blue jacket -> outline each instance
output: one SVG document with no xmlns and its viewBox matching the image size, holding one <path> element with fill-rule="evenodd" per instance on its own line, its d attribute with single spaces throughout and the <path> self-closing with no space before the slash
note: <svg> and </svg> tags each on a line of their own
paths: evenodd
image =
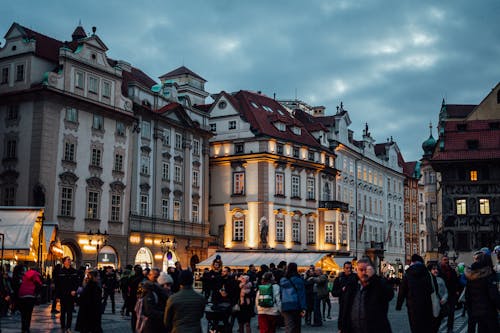
<svg viewBox="0 0 500 333">
<path fill-rule="evenodd" d="M 306 300 L 304 282 L 302 278 L 298 275 L 294 275 L 289 278 L 282 277 L 280 281 L 281 293 L 281 300 L 282 302 L 281 307 L 282 311 L 306 310 Z M 295 295 L 298 297 L 291 299 L 285 295 Z"/>
</svg>

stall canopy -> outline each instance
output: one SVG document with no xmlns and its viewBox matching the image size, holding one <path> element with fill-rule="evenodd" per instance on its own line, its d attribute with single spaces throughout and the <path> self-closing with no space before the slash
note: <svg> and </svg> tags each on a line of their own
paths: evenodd
<svg viewBox="0 0 500 333">
<path fill-rule="evenodd" d="M 9 209 L 3 206 L 0 210 L 0 233 L 3 233 L 5 238 L 4 243 L 4 249 L 9 250 L 30 250 L 32 247 L 32 238 L 35 233 L 39 232 L 42 223 L 37 223 L 38 218 L 41 213 L 41 209 L 27 208 Z"/>
<path fill-rule="evenodd" d="M 247 268 L 251 263 L 258 267 L 263 264 L 269 265 L 271 263 L 277 264 L 281 261 L 286 261 L 287 263 L 294 262 L 298 264 L 296 265 L 303 268 L 312 265 L 321 267 L 321 260 L 331 255 L 330 253 L 320 252 L 238 252 L 231 252 L 217 252 L 205 260 L 197 264 L 196 267 L 202 269 L 206 267 L 210 267 L 217 256 L 221 256 L 220 257 L 224 266 L 228 266 L 232 268 Z"/>
</svg>

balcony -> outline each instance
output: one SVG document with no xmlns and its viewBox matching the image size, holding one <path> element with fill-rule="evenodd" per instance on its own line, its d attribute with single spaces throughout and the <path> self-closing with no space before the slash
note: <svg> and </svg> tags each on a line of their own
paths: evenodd
<svg viewBox="0 0 500 333">
<path fill-rule="evenodd" d="M 130 217 L 130 230 L 136 232 L 145 232 L 163 234 L 168 234 L 182 236 L 191 236 L 206 237 L 209 233 L 209 225 L 206 223 L 195 223 L 187 221 L 177 221 L 156 217 L 150 217 L 132 214 Z"/>
<path fill-rule="evenodd" d="M 334 200 L 332 201 L 319 201 L 319 205 L 318 208 L 320 209 L 333 210 L 339 210 L 344 212 L 348 212 L 349 210 L 349 206 L 347 203 L 339 201 Z"/>
</svg>

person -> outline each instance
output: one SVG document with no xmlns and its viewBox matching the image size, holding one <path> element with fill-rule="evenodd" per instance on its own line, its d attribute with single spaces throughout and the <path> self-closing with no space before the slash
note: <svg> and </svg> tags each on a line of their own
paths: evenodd
<svg viewBox="0 0 500 333">
<path fill-rule="evenodd" d="M 391 286 L 386 283 L 385 280 L 376 275 L 374 268 L 369 259 L 363 258 L 358 260 L 356 280 L 346 286 L 343 304 L 342 318 L 340 332 L 345 333 L 388 333 L 392 332 L 388 317 L 388 313 L 389 303 L 394 296 L 394 292 Z"/>
<path fill-rule="evenodd" d="M 428 326 L 433 320 L 431 295 L 433 291 L 431 283 L 431 276 L 426 268 L 422 257 L 417 254 L 413 254 L 411 258 L 411 264 L 403 278 L 399 291 L 396 306 L 396 310 L 400 311 L 406 298 L 406 303 L 411 332 L 414 333 L 427 332 L 429 328 Z"/>
<path fill-rule="evenodd" d="M 313 302 L 313 317 L 314 321 L 312 325 L 318 327 L 323 325 L 322 321 L 324 320 L 321 314 L 321 304 L 324 298 L 328 297 L 328 290 L 327 288 L 328 280 L 327 276 L 322 273 L 322 269 L 316 266 L 313 271 L 313 275 L 308 279 L 313 282 L 313 296 L 312 294 Z"/>
<path fill-rule="evenodd" d="M 440 272 L 439 276 L 445 281 L 447 287 L 448 293 L 448 312 L 447 325 L 448 333 L 453 333 L 454 319 L 455 308 L 457 301 L 458 297 L 459 283 L 458 277 L 454 269 L 450 266 L 449 262 L 449 258 L 446 254 L 441 258 L 440 267 Z"/>
<path fill-rule="evenodd" d="M 497 313 L 500 309 L 500 295 L 497 286 L 497 282 L 496 275 L 493 269 L 493 264 L 490 256 L 487 252 L 479 251 L 474 254 L 474 261 L 470 268 L 465 269 L 465 273 L 467 281 L 465 292 L 465 299 L 468 316 L 468 333 L 476 332 L 477 325 L 480 333 L 495 333 L 500 332 Z"/>
<path fill-rule="evenodd" d="M 192 289 L 194 280 L 193 275 L 189 270 L 184 270 L 180 272 L 179 277 L 180 290 L 176 293 L 169 297 L 166 305 L 163 322 L 166 328 L 166 332 L 173 333 L 202 333 L 201 321 L 204 313 L 206 303 L 204 297 Z"/>
<path fill-rule="evenodd" d="M 99 272 L 96 270 L 87 271 L 84 281 L 84 286 L 81 292 L 78 300 L 79 304 L 79 309 L 76 322 L 75 330 L 84 333 L 101 333 L 102 331 L 101 321 L 102 317 L 101 308 L 101 302 L 102 290 L 99 284 Z"/>
<path fill-rule="evenodd" d="M 305 290 L 306 306 L 305 321 L 307 325 L 311 325 L 313 322 L 314 300 L 314 280 L 313 282 L 312 278 L 314 275 L 314 270 L 313 268 L 309 268 L 304 274 L 304 284 Z"/>
<path fill-rule="evenodd" d="M 353 268 L 351 261 L 346 261 L 343 266 L 343 271 L 339 275 L 334 281 L 332 288 L 332 297 L 338 297 L 339 301 L 338 329 L 343 324 L 341 323 L 343 315 L 342 310 L 343 312 L 343 306 L 344 296 L 347 286 L 352 283 L 357 279 L 356 275 L 352 274 Z"/>
<path fill-rule="evenodd" d="M 267 272 L 262 275 L 261 281 L 261 285 L 257 291 L 256 297 L 257 303 L 258 324 L 260 333 L 275 333 L 279 317 L 280 317 L 281 304 L 280 289 L 279 285 L 274 283 L 274 277 L 272 272 Z M 272 295 L 272 301 L 264 306 L 263 302 L 258 301 L 262 298 L 261 289 L 265 289 L 270 287 Z"/>
<path fill-rule="evenodd" d="M 201 277 L 202 287 L 202 293 L 207 301 L 210 297 L 210 286 L 209 271 L 208 267 L 205 267 Z"/>
<path fill-rule="evenodd" d="M 238 328 L 238 332 L 241 333 L 245 332 L 250 333 L 251 329 L 250 325 L 251 317 L 254 315 L 252 293 L 253 286 L 248 275 L 242 275 L 238 278 L 239 284 L 238 302 L 240 310 L 237 312 Z"/>
<path fill-rule="evenodd" d="M 448 293 L 445 282 L 442 278 L 438 276 L 439 272 L 438 265 L 434 263 L 430 263 L 427 267 L 430 272 L 431 272 L 432 276 L 432 282 L 434 285 L 434 290 L 436 290 L 439 298 L 440 298 L 440 303 L 444 310 L 446 309 L 448 298 Z M 434 315 L 432 319 L 431 330 L 432 333 L 438 333 L 443 317 L 447 314 L 441 312 L 438 317 L 434 317 Z"/>
<path fill-rule="evenodd" d="M 36 296 L 42 284 L 41 276 L 37 270 L 36 271 L 37 267 L 30 267 L 30 269 L 23 275 L 21 284 L 19 288 L 18 295 L 18 304 L 21 315 L 21 332 L 26 333 L 30 332 L 30 327 L 32 314 L 36 299 Z"/>
<path fill-rule="evenodd" d="M 117 281 L 116 274 L 112 266 L 106 266 L 104 273 L 104 277 L 102 283 L 102 288 L 104 292 L 102 303 L 102 313 L 104 313 L 107 303 L 108 296 L 110 298 L 112 306 L 112 314 L 115 314 L 115 290 L 117 287 L 118 282 Z"/>
<path fill-rule="evenodd" d="M 143 285 L 144 290 L 143 315 L 148 318 L 143 327 L 142 333 L 164 332 L 165 328 L 163 321 L 163 316 L 167 300 L 169 296 L 169 289 L 162 287 L 165 284 L 173 285 L 173 278 L 165 272 L 161 272 L 156 268 L 152 268 L 148 276 L 148 280 Z"/>
<path fill-rule="evenodd" d="M 132 332 L 135 332 L 136 323 L 137 321 L 137 317 L 135 312 L 135 308 L 137 301 L 139 286 L 144 279 L 141 265 L 136 265 L 133 267 L 134 271 L 134 275 L 130 277 L 129 281 L 127 299 L 127 311 L 132 314 L 131 319 L 131 326 Z"/>
<path fill-rule="evenodd" d="M 56 292 L 58 289 L 58 285 L 59 278 L 58 280 L 58 275 L 62 267 L 63 266 L 59 263 L 55 265 L 52 276 L 52 281 L 54 293 L 52 299 L 51 314 L 53 319 L 57 313 L 61 313 L 57 309 L 57 297 Z"/>
<path fill-rule="evenodd" d="M 121 310 L 121 315 L 123 316 L 127 316 L 131 315 L 127 308 L 127 302 L 128 284 L 130 279 L 132 267 L 131 265 L 127 265 L 125 269 L 122 273 L 119 282 L 119 286 L 121 293 L 123 301 L 123 304 Z"/>
<path fill-rule="evenodd" d="M 221 275 L 222 263 L 220 257 L 216 257 L 212 263 L 212 265 L 211 269 L 206 277 L 206 282 L 208 285 L 207 287 L 209 290 L 210 297 L 212 297 L 218 293 L 219 287 L 218 281 L 219 281 Z"/>
<path fill-rule="evenodd" d="M 297 264 L 291 261 L 287 266 L 286 272 L 284 277 L 282 277 L 280 281 L 282 314 L 284 318 L 285 332 L 288 333 L 301 333 L 301 321 L 305 314 L 306 310 L 306 306 L 304 281 L 298 274 Z"/>
<path fill-rule="evenodd" d="M 60 321 L 62 332 L 71 333 L 71 328 L 76 292 L 80 284 L 77 270 L 71 266 L 72 259 L 68 256 L 63 258 L 63 265 L 57 277 L 58 282 L 56 284 L 57 286 L 56 293 L 60 301 L 61 310 L 60 311 Z"/>
</svg>

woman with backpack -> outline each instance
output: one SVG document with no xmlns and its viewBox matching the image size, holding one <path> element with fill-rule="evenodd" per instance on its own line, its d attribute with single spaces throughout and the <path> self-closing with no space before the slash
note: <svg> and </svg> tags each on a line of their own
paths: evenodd
<svg viewBox="0 0 500 333">
<path fill-rule="evenodd" d="M 257 304 L 258 322 L 260 333 L 275 333 L 278 320 L 280 316 L 281 306 L 280 288 L 278 284 L 275 283 L 274 277 L 272 272 L 265 272 L 261 278 L 261 283 L 258 288 L 256 296 Z"/>
<path fill-rule="evenodd" d="M 281 308 L 285 323 L 285 333 L 301 333 L 301 321 L 305 314 L 306 308 L 304 281 L 298 274 L 297 264 L 292 262 L 288 264 L 287 270 L 285 276 L 281 278 L 280 282 L 281 294 Z"/>
</svg>

